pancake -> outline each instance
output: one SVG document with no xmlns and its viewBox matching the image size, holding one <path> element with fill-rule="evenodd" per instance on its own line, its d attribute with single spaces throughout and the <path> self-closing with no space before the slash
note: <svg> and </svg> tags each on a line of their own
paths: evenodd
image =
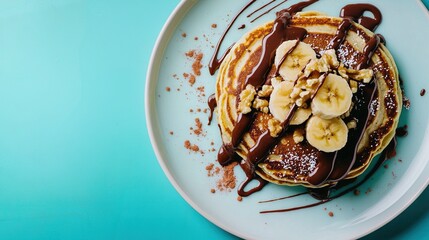
<svg viewBox="0 0 429 240">
<path fill-rule="evenodd" d="M 325 59 L 325 63 L 331 61 L 326 70 L 310 69 L 310 60 L 299 72 L 296 79 L 285 79 L 290 72 L 282 70 L 284 58 L 298 50 L 293 48 L 282 56 L 276 56 L 276 60 L 268 68 L 262 85 L 251 89 L 246 82 L 261 60 L 264 50 L 263 39 L 272 32 L 275 22 L 269 22 L 254 28 L 237 41 L 220 65 L 216 84 L 217 118 L 224 146 L 220 153 L 232 149 L 241 159 L 241 167 L 249 168 L 264 180 L 281 185 L 300 185 L 311 188 L 331 186 L 344 179 L 356 178 L 366 170 L 375 156 L 381 152 L 393 139 L 402 107 L 402 99 L 397 67 L 392 56 L 376 34 L 359 24 L 352 21 L 342 42 L 333 49 L 333 43 L 345 18 L 327 16 L 316 12 L 299 12 L 292 17 L 288 26 L 289 31 L 305 29 L 305 34 L 298 39 L 286 39 L 289 45 L 300 46 L 311 46 L 318 60 Z M 352 92 L 350 108 L 343 114 L 333 117 L 319 113 L 327 110 L 322 108 L 316 111 L 315 101 L 327 79 L 342 77 L 349 85 Z M 289 109 L 283 115 L 291 115 L 285 124 L 275 116 L 274 108 L 270 108 L 274 99 L 273 94 L 278 84 L 288 82 L 295 88 L 300 81 L 307 83 L 312 79 L 319 79 L 319 85 L 310 89 L 309 94 L 302 106 L 294 106 L 294 111 Z M 347 125 L 346 141 L 340 149 L 327 150 L 310 141 L 314 131 L 310 129 L 310 119 L 320 118 L 336 119 Z M 255 160 L 250 157 L 251 153 L 269 132 L 276 141 L 274 145 L 268 148 L 263 158 Z M 307 114 L 308 113 L 301 124 L 288 124 Z M 275 135 L 273 131 L 279 122 L 284 125 Z M 370 81 L 359 76 L 371 72 Z M 246 126 L 240 126 L 244 117 L 248 117 Z M 240 137 L 235 136 L 238 128 L 242 133 Z M 281 52 L 278 47 L 276 54 Z M 332 61 L 337 62 L 334 67 Z"/>
</svg>

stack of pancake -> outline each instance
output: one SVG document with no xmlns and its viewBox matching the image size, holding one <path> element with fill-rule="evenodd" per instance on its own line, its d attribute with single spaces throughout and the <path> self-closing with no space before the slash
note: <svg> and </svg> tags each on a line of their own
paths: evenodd
<svg viewBox="0 0 429 240">
<path fill-rule="evenodd" d="M 303 39 L 286 41 L 277 49 L 274 63 L 268 71 L 265 87 L 256 89 L 250 106 L 254 119 L 235 151 L 244 161 L 248 161 L 247 157 L 250 149 L 255 146 L 260 136 L 270 128 L 270 121 L 281 122 L 288 113 L 290 108 L 284 108 L 284 113 L 274 107 L 274 98 L 278 99 L 276 87 L 282 85 L 294 86 L 305 75 L 312 59 L 330 58 L 334 52 L 336 63 L 327 70 L 320 70 L 316 74 L 309 72 L 306 81 L 311 77 L 321 79 L 322 75 L 345 80 L 350 86 L 351 95 L 345 96 L 352 101 L 346 112 L 340 112 L 333 116 L 326 115 L 327 108 L 318 108 L 311 102 L 316 100 L 307 98 L 302 108 L 295 112 L 296 118 L 304 118 L 289 126 L 280 136 L 277 144 L 269 150 L 266 158 L 256 164 L 255 171 L 262 178 L 270 182 L 283 185 L 301 185 L 312 188 L 334 185 L 342 179 L 355 178 L 365 171 L 374 157 L 386 147 L 394 137 L 402 106 L 402 99 L 397 68 L 391 55 L 382 42 L 371 57 L 365 69 L 359 69 L 359 62 L 364 54 L 367 43 L 376 35 L 354 21 L 348 31 L 345 39 L 336 50 L 330 49 L 330 44 L 343 20 L 342 18 L 328 16 L 315 12 L 301 12 L 292 17 L 289 26 L 305 29 L 307 33 Z M 220 66 L 216 85 L 217 117 L 224 144 L 230 144 L 238 116 L 243 112 L 243 91 L 249 90 L 245 83 L 247 77 L 258 63 L 262 53 L 262 40 L 272 30 L 273 22 L 269 22 L 250 31 L 237 41 Z M 331 128 L 332 132 L 342 135 L 342 140 L 332 143 L 317 139 L 317 132 L 314 128 L 316 118 L 330 121 L 335 118 L 345 124 L 340 128 Z M 316 183 L 309 179 L 317 173 L 325 159 L 335 159 L 326 177 Z M 305 59 L 287 59 L 301 54 L 306 58 L 303 47 L 314 51 L 314 56 Z M 358 70 L 371 73 L 371 80 L 355 79 Z M 352 163 L 343 174 L 338 174 L 336 168 L 343 162 Z M 259 96 L 270 105 L 255 108 L 255 100 Z M 344 147 L 353 136 L 358 138 L 356 148 Z M 291 45 L 296 46 L 286 59 L 280 60 Z M 295 61 L 298 71 L 291 76 L 291 62 Z M 346 152 L 335 158 L 331 157 L 341 151 Z M 324 80 L 319 83 L 326 85 L 328 81 Z M 271 90 L 269 95 L 265 96 L 267 89 Z M 355 159 L 343 159 L 345 155 Z M 297 132 L 301 134 L 297 141 Z M 344 136 L 344 125 L 346 132 Z"/>
</svg>

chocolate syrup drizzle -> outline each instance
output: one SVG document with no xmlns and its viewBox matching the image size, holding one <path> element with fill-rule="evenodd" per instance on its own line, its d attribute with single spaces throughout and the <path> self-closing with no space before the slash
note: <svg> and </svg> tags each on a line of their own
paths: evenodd
<svg viewBox="0 0 429 240">
<path fill-rule="evenodd" d="M 256 2 L 256 0 L 252 0 L 246 5 L 245 5 L 233 19 L 227 27 L 223 34 L 222 35 L 215 48 L 215 52 L 212 57 L 208 65 L 210 74 L 213 75 L 220 66 L 224 59 L 232 48 L 233 44 L 230 46 L 220 58 L 217 58 L 220 50 L 220 47 L 224 39 L 231 28 L 240 15 L 248 8 L 254 3 Z"/>
<path fill-rule="evenodd" d="M 213 118 L 213 114 L 216 107 L 217 107 L 217 103 L 215 94 L 213 94 L 209 96 L 208 101 L 208 105 L 210 110 L 210 114 L 208 120 L 208 125 L 210 125 Z"/>
<path fill-rule="evenodd" d="M 377 88 L 376 80 L 372 80 L 369 84 L 360 83 L 354 100 L 359 102 L 358 106 L 353 109 L 351 115 L 360 117 L 356 130 L 350 133 L 346 146 L 342 149 L 319 159 L 318 165 L 307 181 L 316 186 L 328 183 L 329 187 L 317 189 L 308 189 L 308 193 L 321 201 L 315 203 L 293 208 L 260 212 L 262 213 L 291 211 L 316 206 L 330 201 L 344 195 L 360 186 L 369 179 L 385 160 L 393 156 L 392 152 L 395 152 L 396 138 L 391 142 L 382 153 L 374 168 L 357 184 L 331 197 L 329 196 L 331 189 L 335 188 L 338 182 L 344 180 L 356 161 L 358 146 L 368 124 L 372 101 L 376 98 Z M 226 165 L 234 161 L 239 161 L 242 168 L 246 174 L 246 179 L 238 189 L 238 195 L 247 196 L 262 189 L 266 182 L 254 173 L 257 164 L 265 159 L 270 151 L 278 142 L 281 137 L 287 130 L 290 122 L 298 107 L 294 104 L 287 116 L 285 121 L 281 123 L 282 131 L 279 137 L 272 137 L 267 130 L 260 136 L 255 145 L 250 149 L 246 159 L 242 161 L 235 151 L 244 134 L 250 127 L 254 120 L 255 111 L 245 114 L 239 114 L 233 130 L 231 143 L 222 145 L 218 154 L 218 160 L 221 165 Z M 274 61 L 275 52 L 279 45 L 284 41 L 293 39 L 302 40 L 307 36 L 305 29 L 288 26 L 293 15 L 318 0 L 310 0 L 293 5 L 277 13 L 271 32 L 262 39 L 262 53 L 258 63 L 247 77 L 243 89 L 249 84 L 258 89 L 264 84 L 269 70 Z M 374 6 L 369 4 L 351 4 L 342 8 L 340 15 L 343 19 L 333 38 L 328 45 L 328 49 L 338 50 L 343 43 L 349 30 L 353 26 L 353 21 L 357 22 L 373 32 L 381 22 L 382 18 L 381 12 Z M 369 68 L 371 58 L 384 38 L 377 34 L 367 42 L 362 55 L 357 64 L 357 69 Z M 238 14 L 230 24 L 218 44 L 209 66 L 210 72 L 213 75 L 230 49 L 225 53 L 221 59 L 216 59 L 219 51 L 219 46 L 233 23 L 243 11 L 257 0 L 253 0 L 248 3 Z M 245 190 L 246 186 L 253 180 L 258 181 L 258 185 L 250 190 Z M 324 81 L 326 74 L 325 73 L 320 84 L 312 96 L 313 98 Z M 293 50 L 294 47 L 285 54 L 279 66 Z M 373 14 L 374 18 L 363 16 L 367 11 Z M 256 10 L 257 11 L 275 1 L 271 1 L 262 7 Z M 212 111 L 213 100 L 211 100 L 210 108 Z M 277 69 L 275 75 L 279 75 Z M 295 197 L 303 194 L 298 195 L 285 198 Z"/>
</svg>

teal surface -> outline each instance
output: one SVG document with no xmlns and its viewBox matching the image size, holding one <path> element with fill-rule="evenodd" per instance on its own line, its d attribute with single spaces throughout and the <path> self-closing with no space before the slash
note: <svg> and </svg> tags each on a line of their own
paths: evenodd
<svg viewBox="0 0 429 240">
<path fill-rule="evenodd" d="M 157 162 L 147 134 L 144 111 L 144 89 L 148 61 L 157 36 L 168 16 L 177 4 L 179 0 L 148 1 L 128 1 L 40 0 L 36 1 L 17 0 L 13 1 L 0 1 L 0 218 L 0 239 L 171 239 L 232 239 L 236 238 L 207 221 L 188 205 L 179 195 L 168 181 Z M 379 239 L 383 237 L 402 239 L 416 239 L 429 238 L 427 230 L 429 223 L 429 188 L 403 213 L 384 227 L 367 237 L 367 239 Z"/>
</svg>

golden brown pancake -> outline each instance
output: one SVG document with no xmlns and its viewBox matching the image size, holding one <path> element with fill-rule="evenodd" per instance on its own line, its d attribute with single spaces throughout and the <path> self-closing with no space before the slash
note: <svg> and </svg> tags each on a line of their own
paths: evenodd
<svg viewBox="0 0 429 240">
<path fill-rule="evenodd" d="M 364 130 L 360 133 L 353 129 L 349 129 L 349 136 L 361 136 L 357 146 L 355 160 L 344 176 L 335 176 L 336 166 L 341 164 L 344 159 L 336 159 L 328 179 L 316 184 L 309 182 L 309 177 L 317 171 L 321 166 L 322 159 L 330 158 L 334 153 L 328 153 L 321 151 L 310 144 L 306 139 L 298 143 L 294 140 L 293 133 L 298 129 L 305 129 L 306 123 L 290 126 L 274 147 L 269 150 L 268 157 L 257 164 L 255 171 L 261 177 L 270 182 L 283 185 L 302 185 L 308 187 L 320 187 L 334 184 L 340 179 L 355 178 L 364 172 L 370 164 L 373 158 L 383 150 L 390 142 L 394 136 L 402 106 L 402 99 L 397 70 L 394 60 L 384 44 L 380 43 L 370 60 L 367 69 L 373 69 L 373 92 L 368 92 L 367 84 L 359 84 L 359 90 L 353 94 L 353 100 L 354 105 L 350 116 L 344 117 L 344 122 L 355 118 L 362 125 Z M 269 22 L 254 29 L 245 34 L 233 47 L 220 66 L 216 86 L 217 116 L 224 144 L 230 144 L 233 130 L 240 112 L 240 95 L 245 88 L 246 78 L 257 64 L 261 56 L 263 37 L 270 33 L 274 22 Z M 329 44 L 334 37 L 338 28 L 342 22 L 343 18 L 326 16 L 313 12 L 295 14 L 288 26 L 302 28 L 307 31 L 307 35 L 302 41 L 310 45 L 318 55 L 329 49 Z M 353 22 L 344 41 L 338 48 L 336 54 L 338 59 L 347 69 L 357 69 L 360 60 L 363 56 L 365 47 L 375 34 L 362 26 Z M 260 136 L 267 131 L 269 120 L 274 117 L 270 112 L 257 110 L 254 115 L 254 120 L 235 151 L 246 162 L 249 150 L 254 147 Z M 273 65 L 267 79 L 272 77 L 277 67 Z M 368 116 L 359 116 L 365 109 L 369 109 Z M 353 156 L 353 153 L 344 153 L 348 156 Z M 359 102 L 365 98 L 367 103 Z"/>
</svg>

